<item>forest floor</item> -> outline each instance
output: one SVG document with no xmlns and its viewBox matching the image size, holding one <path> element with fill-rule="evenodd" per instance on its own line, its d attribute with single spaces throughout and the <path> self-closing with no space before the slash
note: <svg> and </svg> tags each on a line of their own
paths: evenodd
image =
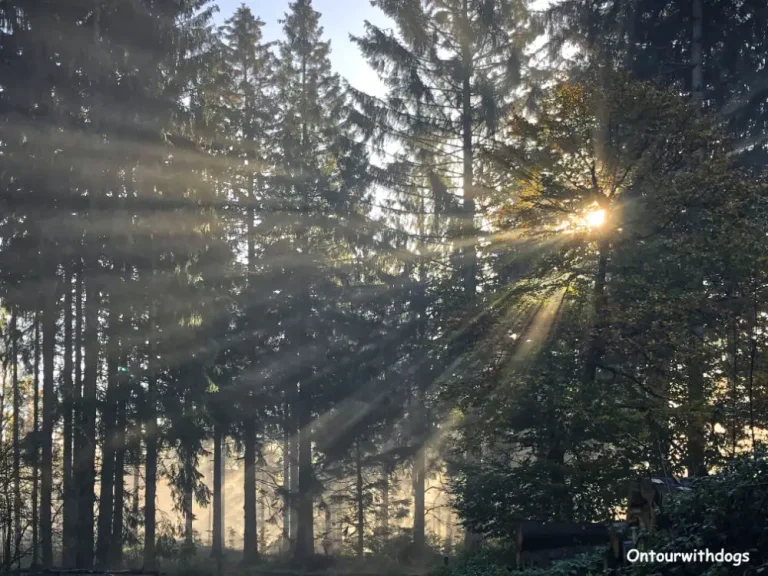
<svg viewBox="0 0 768 576">
<path fill-rule="evenodd" d="M 160 572 L 171 576 L 182 575 L 216 576 L 220 574 L 235 576 L 357 576 L 422 576 L 433 573 L 445 562 L 444 558 L 433 554 L 419 562 L 404 562 L 390 556 L 382 555 L 373 555 L 362 558 L 351 556 L 316 555 L 303 566 L 297 566 L 282 556 L 265 556 L 252 566 L 242 566 L 242 551 L 233 549 L 225 550 L 224 557 L 220 564 L 211 555 L 209 547 L 199 547 L 193 557 L 185 561 L 167 560 L 161 563 Z"/>
</svg>

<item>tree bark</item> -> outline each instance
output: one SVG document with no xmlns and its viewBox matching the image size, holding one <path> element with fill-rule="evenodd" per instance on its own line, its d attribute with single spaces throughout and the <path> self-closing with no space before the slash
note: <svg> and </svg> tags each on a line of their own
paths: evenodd
<svg viewBox="0 0 768 576">
<path fill-rule="evenodd" d="M 244 421 L 244 505 L 244 539 L 243 558 L 245 563 L 252 563 L 258 558 L 258 543 L 256 509 L 256 422 L 251 416 Z M 248 278 L 249 286 L 252 290 L 256 261 L 254 223 L 256 198 L 254 191 L 255 183 L 253 174 L 249 174 L 248 204 L 246 211 L 246 216 L 248 264 Z"/>
<path fill-rule="evenodd" d="M 286 417 L 283 427 L 283 511 L 282 519 L 283 531 L 282 551 L 285 553 L 289 552 L 291 539 L 291 528 L 290 524 L 291 514 L 291 500 L 290 495 L 291 487 L 290 474 L 291 476 L 290 453 L 290 428 L 288 424 L 288 418 Z"/>
<path fill-rule="evenodd" d="M 256 437 L 255 422 L 251 419 L 247 419 L 244 423 L 244 539 L 243 559 L 247 563 L 253 563 L 258 558 L 258 539 L 256 509 Z"/>
<path fill-rule="evenodd" d="M 472 129 L 473 112 L 472 107 L 472 92 L 471 81 L 473 70 L 471 49 L 469 45 L 469 38 L 464 38 L 461 46 L 463 73 L 461 97 L 462 111 L 462 147 L 463 169 L 462 178 L 464 218 L 465 218 L 463 239 L 464 245 L 464 285 L 466 297 L 471 300 L 475 296 L 477 279 L 477 268 L 475 243 L 476 235 L 474 224 L 475 209 L 474 164 Z M 462 0 L 462 15 L 467 30 L 471 29 L 468 0 Z"/>
<path fill-rule="evenodd" d="M 589 386 L 595 382 L 598 366 L 604 354 L 604 344 L 603 327 L 606 303 L 606 296 L 605 291 L 606 285 L 608 258 L 609 244 L 607 239 L 601 238 L 598 242 L 598 265 L 595 280 L 593 295 L 593 312 L 592 329 L 588 346 L 584 368 L 584 380 L 585 386 Z"/>
<path fill-rule="evenodd" d="M 358 557 L 364 557 L 364 501 L 362 466 L 360 439 L 358 438 L 355 444 L 356 489 L 357 521 L 357 548 L 356 552 Z"/>
<path fill-rule="evenodd" d="M 155 309 L 153 303 L 149 311 L 148 358 L 148 384 L 147 388 L 145 438 L 146 448 L 144 530 L 145 534 L 143 556 L 143 570 L 154 570 L 156 566 L 155 543 L 157 471 L 158 441 L 158 427 L 156 409 L 156 369 L 155 346 Z"/>
<path fill-rule="evenodd" d="M 313 484 L 314 480 L 312 458 L 311 417 L 311 399 L 309 387 L 306 383 L 301 383 L 299 387 L 298 404 L 299 472 L 298 485 L 298 524 L 296 538 L 295 558 L 301 562 L 307 562 L 314 552 Z"/>
<path fill-rule="evenodd" d="M 421 446 L 413 459 L 413 480 L 414 502 L 413 538 L 414 548 L 417 555 L 423 554 L 426 545 L 425 530 L 425 473 L 426 465 L 425 446 Z"/>
<path fill-rule="evenodd" d="M 704 377 L 700 359 L 697 354 L 692 358 L 688 358 L 686 364 L 688 371 L 688 425 L 686 446 L 687 452 L 687 472 L 689 477 L 707 475 L 706 458 L 706 427 L 704 415 L 705 404 Z"/>
<path fill-rule="evenodd" d="M 122 378 L 118 376 L 116 433 L 114 491 L 114 511 L 112 517 L 112 526 L 111 530 L 112 538 L 110 545 L 110 558 L 109 565 L 113 568 L 121 568 L 123 560 L 123 532 L 125 497 L 125 442 L 126 410 Z"/>
<path fill-rule="evenodd" d="M 56 302 L 58 289 L 55 266 L 51 265 L 47 268 L 49 277 L 48 281 L 49 287 L 43 305 L 42 327 L 43 331 L 43 393 L 42 416 L 42 454 L 41 477 L 40 522 L 42 565 L 44 569 L 50 569 L 53 565 L 52 495 L 53 485 L 53 471 L 52 448 L 55 413 L 54 369 L 56 345 L 56 323 L 57 313 Z"/>
<path fill-rule="evenodd" d="M 84 372 L 81 417 L 82 445 L 83 451 L 78 478 L 78 483 L 80 491 L 78 517 L 78 552 L 77 567 L 89 569 L 93 567 L 94 539 L 94 501 L 96 429 L 96 417 L 97 383 L 99 360 L 99 327 L 98 322 L 100 294 L 96 278 L 99 266 L 94 258 L 87 270 L 85 281 L 86 297 L 84 314 L 85 320 L 84 349 Z"/>
<path fill-rule="evenodd" d="M 15 310 L 12 312 L 10 330 L 12 362 L 13 412 L 12 438 L 13 450 L 13 499 L 14 539 L 14 552 L 17 558 L 17 568 L 21 567 L 20 558 L 22 528 L 21 509 L 22 509 L 20 475 L 20 395 L 18 375 L 18 346 L 17 315 Z"/>
<path fill-rule="evenodd" d="M 96 548 L 96 563 L 98 567 L 105 568 L 109 565 L 112 534 L 115 476 L 115 440 L 116 428 L 115 423 L 116 395 L 118 368 L 117 363 L 120 346 L 119 341 L 119 323 L 117 307 L 117 297 L 114 293 L 109 296 L 107 347 L 107 386 L 105 400 L 101 418 L 104 429 L 104 436 L 102 446 L 102 460 L 99 499 L 98 530 Z"/>
<path fill-rule="evenodd" d="M 86 448 L 85 439 L 80 426 L 82 422 L 83 364 L 83 343 L 84 339 L 83 324 L 83 269 L 82 262 L 78 262 L 75 283 L 75 326 L 74 343 L 75 349 L 73 414 L 72 415 L 73 429 L 72 491 L 71 496 L 71 532 L 67 541 L 68 555 L 69 564 L 64 567 L 77 567 L 79 544 L 78 535 L 79 525 L 79 514 L 81 490 L 77 483 L 82 477 L 82 463 Z"/>
<path fill-rule="evenodd" d="M 132 532 L 134 538 L 138 537 L 138 520 L 140 512 L 140 467 L 139 458 L 141 454 L 141 445 L 139 441 L 137 448 L 137 451 L 136 461 L 134 465 L 133 478 L 132 512 L 133 517 L 137 519 L 137 523 Z"/>
<path fill-rule="evenodd" d="M 39 312 L 35 311 L 34 348 L 34 373 L 33 414 L 33 434 L 34 438 L 33 457 L 32 519 L 31 517 L 32 531 L 32 551 L 31 560 L 32 566 L 38 566 L 39 562 L 39 511 L 38 507 L 39 489 L 39 394 L 40 387 L 39 382 L 40 344 L 40 323 Z"/>
<path fill-rule="evenodd" d="M 129 376 L 128 370 L 129 356 L 129 337 L 132 327 L 132 311 L 130 307 L 121 306 L 120 332 L 117 342 L 117 355 L 118 372 L 116 376 L 116 391 L 115 458 L 114 507 L 112 529 L 112 540 L 110 544 L 110 566 L 114 568 L 121 568 L 123 563 L 123 536 L 125 501 L 125 471 L 127 443 L 127 387 Z M 122 270 L 124 285 L 129 287 L 130 277 L 130 267 L 123 261 Z"/>
<path fill-rule="evenodd" d="M 74 481 L 73 468 L 74 431 L 73 420 L 74 411 L 75 385 L 73 378 L 73 334 L 72 330 L 73 310 L 73 282 L 71 265 L 65 270 L 64 329 L 63 397 L 63 461 L 62 552 L 62 565 L 66 568 L 72 567 L 74 557 L 72 541 L 76 536 L 76 528 L 74 524 L 76 517 L 76 494 L 77 488 Z"/>
<path fill-rule="evenodd" d="M 299 456 L 298 433 L 295 424 L 296 420 L 292 412 L 291 427 L 291 432 L 289 449 L 290 463 L 290 488 L 289 495 L 290 517 L 290 530 L 289 534 L 291 550 L 295 551 L 298 534 L 298 526 L 299 522 L 298 511 L 299 477 Z"/>
<path fill-rule="evenodd" d="M 262 492 L 259 490 L 257 484 L 256 499 L 258 512 L 257 523 L 257 528 L 259 543 L 258 552 L 262 554 L 266 551 L 267 538 L 266 527 L 266 502 Z M 258 475 L 257 481 L 263 486 L 269 481 L 264 470 L 262 469 Z"/>
<path fill-rule="evenodd" d="M 213 473 L 213 515 L 212 538 L 211 554 L 215 559 L 220 559 L 223 554 L 223 540 L 222 495 L 222 438 L 221 425 L 217 423 L 214 427 L 213 452 L 214 452 Z"/>
<path fill-rule="evenodd" d="M 185 522 L 184 533 L 184 538 L 185 544 L 190 546 L 194 544 L 193 529 L 193 484 L 192 479 L 193 471 L 193 450 L 188 438 L 181 437 L 182 445 L 184 474 L 183 497 L 183 513 Z M 184 397 L 184 418 L 192 418 L 192 410 L 193 408 L 189 390 Z M 221 475 L 221 467 L 216 471 Z"/>
<path fill-rule="evenodd" d="M 389 467 L 386 463 L 382 468 L 382 474 L 381 479 L 382 485 L 381 496 L 382 500 L 381 505 L 381 524 L 382 536 L 386 542 L 389 538 L 389 494 L 390 490 L 389 481 Z"/>
<path fill-rule="evenodd" d="M 125 451 L 124 432 L 126 424 L 125 402 L 118 384 L 117 413 L 117 424 L 115 458 L 114 503 L 114 512 L 112 516 L 112 539 L 110 545 L 110 568 L 121 568 L 123 560 L 123 526 L 125 499 Z"/>
</svg>

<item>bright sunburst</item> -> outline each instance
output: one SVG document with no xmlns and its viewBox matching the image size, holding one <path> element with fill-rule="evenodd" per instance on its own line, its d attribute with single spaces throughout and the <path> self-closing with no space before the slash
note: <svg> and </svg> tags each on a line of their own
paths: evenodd
<svg viewBox="0 0 768 576">
<path fill-rule="evenodd" d="M 606 213 L 604 209 L 598 209 L 587 213 L 584 217 L 585 224 L 590 228 L 596 228 L 600 227 L 605 223 L 606 217 Z"/>
</svg>

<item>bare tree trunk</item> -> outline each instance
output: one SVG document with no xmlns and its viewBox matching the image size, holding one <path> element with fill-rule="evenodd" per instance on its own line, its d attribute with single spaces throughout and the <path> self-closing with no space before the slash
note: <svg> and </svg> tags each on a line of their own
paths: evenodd
<svg viewBox="0 0 768 576">
<path fill-rule="evenodd" d="M 193 522 L 194 518 L 193 509 L 193 487 L 192 483 L 193 467 L 193 451 L 188 439 L 183 437 L 182 438 L 183 463 L 184 471 L 183 502 L 183 512 L 185 521 L 184 536 L 185 544 L 190 546 L 194 544 L 193 529 Z M 192 418 L 192 405 L 190 394 L 186 393 L 184 400 L 184 418 Z M 216 471 L 221 475 L 221 465 Z"/>
<path fill-rule="evenodd" d="M 295 550 L 298 534 L 298 523 L 299 525 L 298 510 L 299 476 L 299 456 L 298 433 L 295 426 L 296 419 L 294 417 L 293 409 L 292 407 L 291 420 L 292 423 L 289 450 L 290 460 L 290 494 L 289 498 L 290 514 L 290 541 L 291 551 Z"/>
<path fill-rule="evenodd" d="M 313 493 L 314 474 L 312 460 L 311 420 L 312 416 L 310 392 L 307 383 L 301 383 L 299 387 L 298 402 L 298 421 L 299 455 L 298 488 L 298 524 L 296 538 L 295 558 L 301 562 L 307 561 L 314 553 L 314 526 Z"/>
<path fill-rule="evenodd" d="M 158 427 L 156 409 L 156 370 L 155 347 L 155 308 L 153 303 L 149 311 L 148 358 L 148 384 L 147 389 L 145 437 L 146 447 L 144 532 L 145 534 L 143 556 L 143 570 L 154 570 L 156 565 L 155 542 L 156 514 L 157 466 L 158 446 Z"/>
<path fill-rule="evenodd" d="M 414 501 L 413 540 L 415 550 L 417 554 L 421 555 L 424 551 L 426 542 L 425 533 L 425 470 L 426 466 L 425 449 L 423 445 L 413 458 L 413 479 Z"/>
<path fill-rule="evenodd" d="M 251 416 L 243 422 L 244 438 L 244 528 L 243 560 L 246 564 L 254 562 L 258 556 L 258 543 L 256 509 L 256 422 Z M 255 203 L 256 205 L 254 174 L 249 174 L 248 202 L 246 212 L 247 247 L 248 257 L 248 282 L 251 287 L 255 271 L 256 258 L 255 251 Z"/>
<path fill-rule="evenodd" d="M 364 553 L 364 500 L 363 485 L 362 464 L 360 440 L 358 437 L 355 444 L 356 489 L 357 521 L 357 548 L 356 552 L 358 557 L 363 557 Z"/>
<path fill-rule="evenodd" d="M 92 568 L 94 549 L 94 527 L 96 422 L 97 381 L 99 361 L 99 325 L 98 321 L 100 293 L 97 282 L 98 262 L 92 259 L 85 278 L 86 297 L 84 314 L 85 318 L 84 349 L 85 349 L 82 403 L 80 429 L 81 427 L 83 455 L 78 460 L 80 471 L 78 482 L 80 492 L 78 516 L 78 555 L 77 566 L 81 568 Z"/>
<path fill-rule="evenodd" d="M 47 282 L 49 286 L 43 305 L 42 327 L 43 331 L 43 394 L 42 417 L 42 448 L 40 525 L 43 568 L 48 569 L 53 566 L 52 496 L 53 484 L 53 470 L 52 447 L 55 414 L 54 409 L 56 401 L 54 387 L 54 368 L 56 345 L 55 339 L 56 335 L 57 304 L 58 283 L 55 266 L 51 265 L 46 268 L 49 275 Z"/>
<path fill-rule="evenodd" d="M 13 499 L 14 537 L 14 551 L 18 559 L 17 568 L 21 569 L 20 557 L 22 529 L 21 512 L 22 507 L 20 477 L 20 395 L 18 375 L 18 345 L 17 314 L 14 308 L 12 312 L 10 330 L 12 362 L 13 410 L 12 442 L 13 446 Z"/>
<path fill-rule="evenodd" d="M 39 522 L 38 504 L 39 488 L 39 376 L 40 351 L 40 323 L 39 312 L 35 311 L 34 348 L 34 373 L 33 414 L 33 434 L 34 438 L 33 455 L 33 477 L 32 500 L 32 516 L 31 520 L 32 528 L 32 556 L 31 560 L 32 566 L 38 566 L 39 562 L 39 536 L 38 532 Z"/>
<path fill-rule="evenodd" d="M 255 422 L 251 419 L 247 419 L 244 423 L 244 523 L 244 541 L 243 558 L 246 563 L 251 563 L 258 558 L 258 541 L 256 509 L 256 437 Z"/>
<path fill-rule="evenodd" d="M 73 303 L 72 266 L 69 262 L 65 271 L 64 285 L 65 289 L 64 308 L 64 352 L 63 375 L 63 499 L 62 514 L 62 566 L 71 567 L 73 563 L 73 550 L 70 546 L 70 542 L 76 529 L 74 525 L 76 510 L 76 487 L 73 476 L 73 435 L 74 431 L 73 422 L 74 399 L 73 362 L 73 336 L 72 329 Z"/>
<path fill-rule="evenodd" d="M 749 421 L 751 444 L 751 449 L 754 455 L 757 449 L 755 433 L 754 394 L 754 384 L 755 368 L 757 349 L 757 330 L 759 309 L 758 296 L 758 291 L 757 272 L 755 271 L 753 278 L 753 287 L 752 312 L 750 336 L 750 355 L 748 381 L 748 391 Z"/>
<path fill-rule="evenodd" d="M 323 546 L 325 555 L 330 555 L 334 553 L 333 530 L 333 525 L 332 508 L 330 503 L 324 503 L 324 527 Z"/>
<path fill-rule="evenodd" d="M 116 401 L 115 449 L 114 509 L 112 520 L 112 540 L 110 544 L 110 566 L 114 568 L 122 568 L 123 560 L 123 537 L 125 498 L 125 471 L 127 443 L 126 439 L 127 431 L 127 395 L 129 351 L 132 310 L 128 307 L 121 306 L 120 334 L 118 336 L 118 348 L 115 403 Z M 130 281 L 130 270 L 128 264 L 123 262 L 123 280 L 126 287 Z"/>
<path fill-rule="evenodd" d="M 473 56 L 469 37 L 464 36 L 461 43 L 462 76 L 461 106 L 462 134 L 462 155 L 463 165 L 462 178 L 463 200 L 463 216 L 464 220 L 462 241 L 464 242 L 463 254 L 464 292 L 469 304 L 475 299 L 477 288 L 477 275 L 476 232 L 474 223 L 475 213 L 474 157 L 472 92 Z M 465 535 L 465 545 L 468 551 L 480 548 L 481 536 L 468 530 Z M 468 0 L 462 0 L 461 15 L 462 24 L 467 30 L 471 29 Z M 471 449 L 467 456 L 470 462 L 476 460 L 477 456 Z M 462 339 L 465 343 L 472 335 L 468 334 Z M 463 348 L 468 344 L 461 343 L 460 353 L 464 352 Z M 416 544 L 416 534 L 413 540 Z M 423 519 L 419 522 L 423 525 Z"/>
<path fill-rule="evenodd" d="M 141 446 L 139 442 L 137 449 L 137 458 L 134 467 L 133 478 L 132 515 L 136 520 L 137 523 L 133 531 L 134 538 L 138 536 L 138 520 L 140 512 L 140 465 L 139 458 L 141 454 Z"/>
<path fill-rule="evenodd" d="M 214 558 L 220 559 L 223 554 L 223 540 L 222 495 L 222 438 L 221 425 L 217 423 L 214 427 L 213 452 L 214 452 L 213 473 L 213 516 L 212 539 L 211 553 Z"/>
<path fill-rule="evenodd" d="M 706 458 L 706 427 L 704 415 L 705 405 L 704 377 L 701 367 L 701 360 L 697 354 L 692 358 L 687 358 L 686 363 L 688 371 L 688 425 L 686 446 L 687 450 L 687 472 L 690 477 L 707 475 Z"/>
<path fill-rule="evenodd" d="M 601 238 L 598 243 L 598 265 L 593 292 L 594 296 L 592 330 L 589 341 L 584 369 L 584 380 L 586 387 L 594 383 L 596 378 L 598 365 L 604 355 L 604 337 L 603 330 L 605 303 L 605 293 L 607 273 L 609 244 L 607 239 Z"/>
<path fill-rule="evenodd" d="M 290 476 L 291 472 L 290 457 L 290 429 L 288 425 L 286 416 L 286 421 L 283 425 L 283 500 L 283 514 L 282 518 L 283 528 L 282 551 L 286 553 L 290 550 L 291 532 L 290 524 L 291 514 L 291 502 L 290 493 L 291 487 Z"/>
<path fill-rule="evenodd" d="M 389 539 L 389 494 L 390 490 L 389 481 L 389 467 L 386 463 L 382 468 L 382 473 L 381 480 L 382 484 L 381 495 L 382 500 L 381 505 L 381 528 L 383 537 L 385 541 Z"/>
<path fill-rule="evenodd" d="M 119 323 L 117 307 L 117 296 L 114 292 L 109 297 L 107 348 L 107 386 L 105 400 L 101 418 L 104 428 L 104 436 L 102 446 L 102 459 L 99 501 L 98 530 L 96 548 L 96 563 L 98 567 L 105 568 L 109 565 L 112 536 L 115 470 L 115 416 L 116 394 L 118 368 L 117 363 L 120 346 L 119 341 Z"/>
<path fill-rule="evenodd" d="M 257 487 L 256 495 L 258 510 L 257 527 L 259 534 L 259 546 L 258 551 L 263 555 L 266 551 L 266 527 L 265 523 L 266 519 L 266 502 L 262 493 Z M 262 469 L 260 476 L 259 482 L 261 482 L 262 486 L 266 483 L 267 479 L 265 472 Z"/>
<path fill-rule="evenodd" d="M 123 534 L 125 495 L 125 442 L 126 410 L 123 386 L 121 382 L 122 378 L 118 376 L 116 437 L 115 460 L 114 501 L 114 508 L 112 530 L 112 540 L 110 544 L 110 560 L 109 565 L 114 568 L 121 568 L 123 560 Z"/>
<path fill-rule="evenodd" d="M 75 341 L 74 390 L 72 422 L 73 422 L 73 449 L 71 483 L 72 487 L 70 509 L 70 534 L 65 544 L 68 551 L 68 563 L 65 567 L 77 567 L 79 545 L 78 543 L 79 513 L 81 490 L 77 483 L 82 477 L 82 459 L 85 453 L 84 437 L 81 426 L 82 422 L 83 354 L 83 271 L 82 262 L 78 262 L 75 283 Z"/>
</svg>

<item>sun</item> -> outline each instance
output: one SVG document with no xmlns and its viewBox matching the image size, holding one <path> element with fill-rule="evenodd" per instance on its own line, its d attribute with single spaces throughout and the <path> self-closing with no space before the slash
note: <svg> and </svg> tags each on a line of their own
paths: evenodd
<svg viewBox="0 0 768 576">
<path fill-rule="evenodd" d="M 584 221 L 588 228 L 598 228 L 602 226 L 605 222 L 606 218 L 606 213 L 604 209 L 599 209 L 588 212 L 585 216 Z"/>
</svg>

